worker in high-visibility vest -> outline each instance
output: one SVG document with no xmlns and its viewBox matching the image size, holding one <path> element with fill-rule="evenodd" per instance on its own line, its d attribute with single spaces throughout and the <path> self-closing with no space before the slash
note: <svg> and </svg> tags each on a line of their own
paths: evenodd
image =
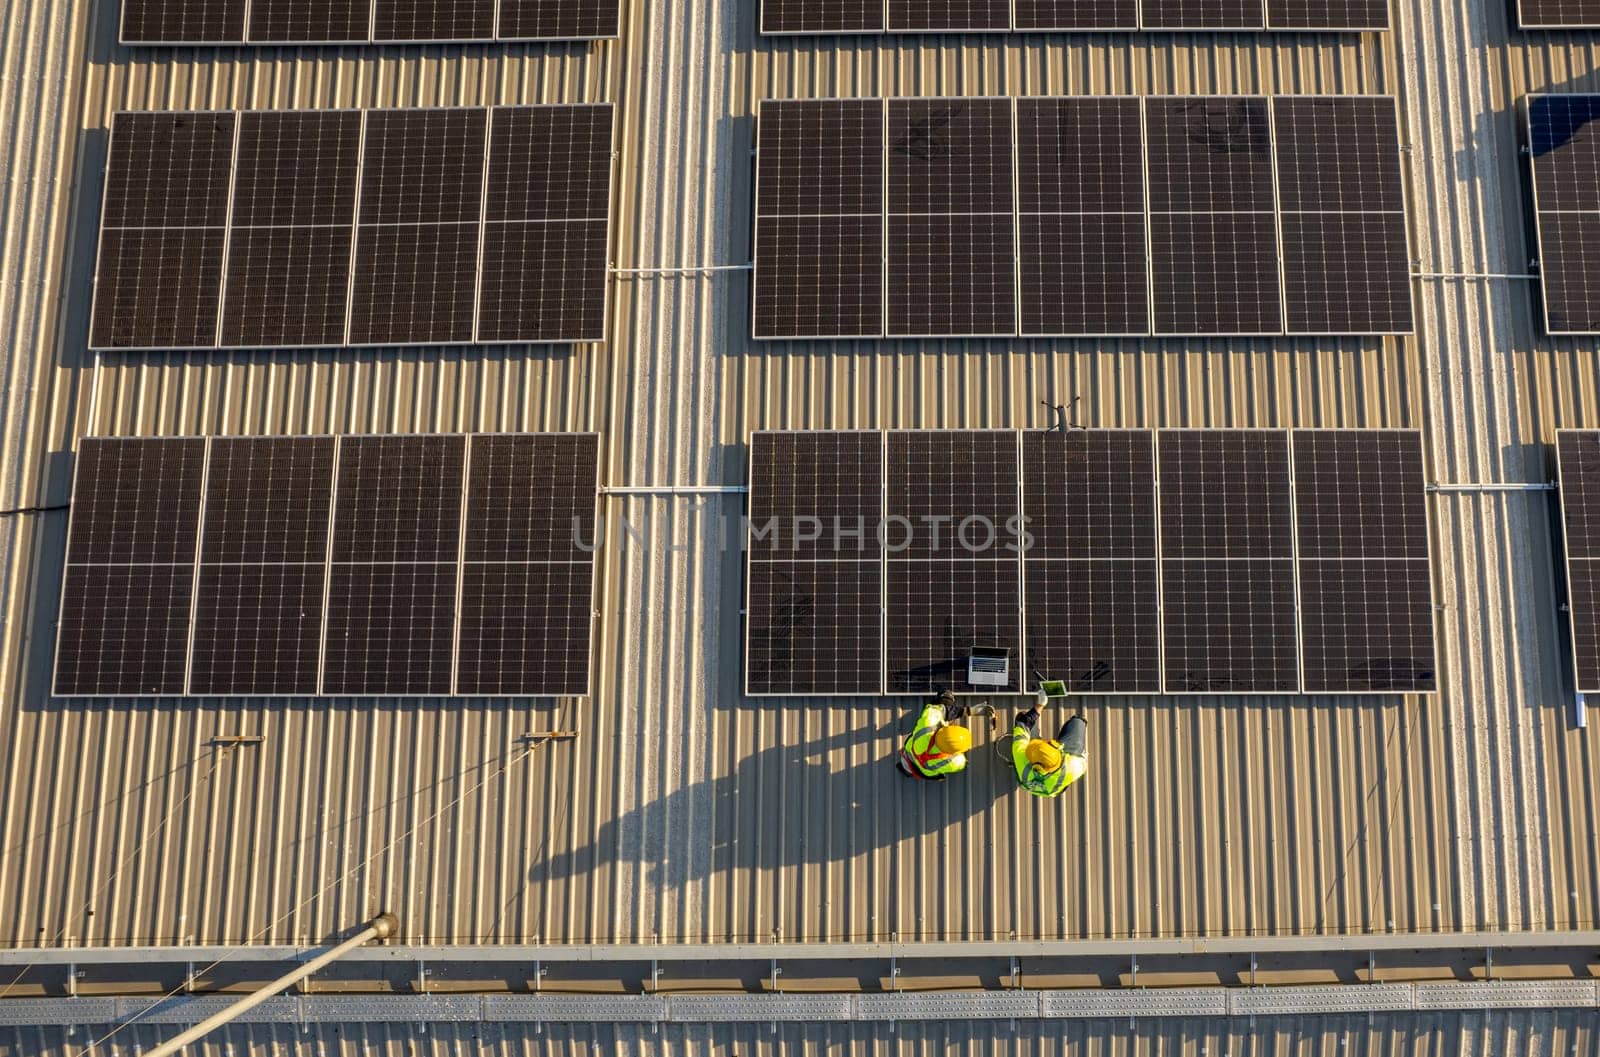
<svg viewBox="0 0 1600 1057">
<path fill-rule="evenodd" d="M 911 734 L 905 740 L 898 755 L 897 766 L 906 774 L 920 779 L 943 780 L 965 769 L 967 763 L 966 754 L 973 742 L 971 731 L 959 723 L 966 715 L 966 708 L 956 702 L 954 695 L 948 691 L 942 691 L 935 700 L 926 703 Z"/>
<path fill-rule="evenodd" d="M 1043 693 L 1034 707 L 1019 714 L 1012 732 L 1012 757 L 1019 784 L 1032 795 L 1043 797 L 1055 797 L 1083 776 L 1087 769 L 1087 723 L 1080 712 L 1066 721 L 1054 739 L 1044 739 L 1036 736 L 1045 699 Z"/>
</svg>

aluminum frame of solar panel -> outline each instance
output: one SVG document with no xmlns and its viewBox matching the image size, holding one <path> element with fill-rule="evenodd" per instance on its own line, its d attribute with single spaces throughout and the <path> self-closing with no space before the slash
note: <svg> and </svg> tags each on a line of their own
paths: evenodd
<svg viewBox="0 0 1600 1057">
<path fill-rule="evenodd" d="M 762 485 L 764 466 L 762 444 L 765 437 L 842 437 L 861 442 L 861 450 L 876 452 L 877 464 L 851 492 L 851 507 L 870 508 L 881 523 L 885 499 L 886 440 L 882 430 L 765 430 L 753 432 L 749 440 L 747 530 L 745 534 L 745 568 L 742 658 L 743 664 L 742 689 L 745 696 L 755 698 L 880 696 L 885 690 L 884 674 L 886 662 L 885 564 L 883 547 L 875 524 L 869 530 L 870 549 L 863 544 L 858 557 L 817 557 L 817 552 L 802 548 L 792 539 L 789 551 L 770 550 L 764 553 L 755 547 L 755 532 L 768 509 L 762 504 L 767 501 Z M 772 572 L 814 564 L 820 574 L 825 567 L 839 566 L 841 575 L 847 566 L 869 567 L 876 582 L 877 618 L 870 626 L 875 632 L 875 673 L 870 685 L 847 688 L 835 684 L 827 689 L 755 688 L 758 669 L 753 640 L 757 633 L 756 620 L 763 611 L 758 604 L 755 565 L 769 566 Z M 779 504 L 783 507 L 772 516 L 801 516 L 797 504 Z M 827 483 L 819 472 L 814 493 L 821 497 Z M 821 686 L 826 681 L 818 679 L 811 686 Z"/>
<path fill-rule="evenodd" d="M 383 0 L 365 0 L 367 32 L 359 37 L 323 38 L 265 37 L 255 38 L 251 32 L 251 7 L 256 0 L 220 0 L 229 11 L 237 7 L 240 32 L 237 36 L 169 39 L 135 38 L 128 36 L 128 13 L 133 0 L 123 0 L 118 17 L 118 42 L 124 46 L 148 47 L 222 46 L 235 45 L 258 47 L 295 46 L 406 45 L 424 45 L 508 43 L 575 43 L 618 39 L 620 35 L 620 6 L 613 0 L 596 0 L 600 18 L 609 22 L 609 31 L 596 34 L 531 36 L 501 33 L 507 7 L 519 0 L 492 0 L 493 31 L 487 36 L 384 37 L 377 34 L 378 4 Z"/>
<path fill-rule="evenodd" d="M 1133 18 L 1127 21 L 1077 22 L 1038 18 L 1025 25 L 1018 3 L 1014 3 L 1006 26 L 968 27 L 941 26 L 920 28 L 897 27 L 890 24 L 889 3 L 859 6 L 879 8 L 878 26 L 857 26 L 835 25 L 827 28 L 799 29 L 774 28 L 767 17 L 771 3 L 762 3 L 758 30 L 762 35 L 783 36 L 916 36 L 960 34 L 1145 32 L 1150 33 L 1257 33 L 1380 32 L 1391 28 L 1387 4 L 1382 5 L 1384 16 L 1379 22 L 1363 22 L 1330 20 L 1316 24 L 1296 25 L 1272 18 L 1272 0 L 1262 0 L 1260 24 L 1225 23 L 1207 26 L 1175 23 L 1161 26 L 1150 25 L 1144 10 L 1152 0 L 1130 0 Z"/>
<path fill-rule="evenodd" d="M 1549 31 L 1582 30 L 1600 28 L 1600 5 L 1591 0 L 1580 0 L 1575 6 L 1580 9 L 1587 8 L 1586 12 L 1580 10 L 1576 16 L 1578 20 L 1570 20 L 1565 17 L 1543 21 L 1539 20 L 1538 16 L 1529 14 L 1530 5 L 1529 0 L 1515 0 L 1515 19 L 1518 28 L 1529 31 Z M 1571 5 L 1571 0 L 1557 0 L 1559 6 Z"/>
<path fill-rule="evenodd" d="M 1296 573 L 1299 584 L 1298 625 L 1303 693 L 1316 696 L 1431 695 L 1438 693 L 1438 638 L 1432 591 L 1431 519 L 1426 500 L 1426 464 L 1421 432 L 1411 429 L 1351 428 L 1294 428 L 1289 435 L 1295 529 Z M 1321 563 L 1342 567 L 1382 565 L 1391 575 L 1367 577 L 1361 589 L 1390 596 L 1376 599 L 1373 604 L 1398 614 L 1421 586 L 1426 593 L 1427 670 L 1432 686 L 1333 689 L 1315 685 L 1307 658 L 1312 639 L 1307 632 L 1307 611 L 1315 607 L 1320 588 L 1307 589 L 1307 569 Z M 1333 460 L 1335 474 L 1367 471 L 1381 488 L 1394 487 L 1387 495 L 1377 495 L 1378 504 L 1346 502 L 1326 489 L 1310 486 L 1305 460 L 1326 454 L 1308 450 L 1321 438 L 1359 444 L 1364 440 L 1415 451 L 1370 453 L 1366 467 L 1357 465 L 1362 453 L 1347 450 Z M 1339 553 L 1314 554 L 1323 547 L 1320 536 L 1339 541 Z M 1308 521 L 1321 521 L 1328 515 L 1343 522 L 1306 530 Z M 1352 532 L 1375 539 L 1352 545 L 1348 538 Z M 1307 497 L 1321 509 L 1306 507 Z M 1396 668 L 1396 679 L 1405 674 Z"/>
<path fill-rule="evenodd" d="M 483 245 L 493 157 L 491 151 L 494 113 L 501 111 L 552 109 L 572 110 L 591 109 L 607 111 L 610 133 L 607 172 L 608 203 L 615 187 L 616 107 L 611 103 L 579 104 L 521 104 L 484 107 L 344 108 L 310 111 L 119 111 L 113 118 L 113 140 L 116 121 L 125 115 L 161 117 L 227 116 L 234 119 L 234 160 L 230 170 L 227 197 L 228 218 L 221 230 L 222 267 L 216 278 L 217 293 L 212 300 L 216 314 L 210 329 L 216 334 L 212 343 L 202 345 L 170 342 L 136 345 L 118 345 L 96 342 L 102 294 L 100 272 L 108 227 L 103 221 L 99 232 L 89 348 L 108 352 L 211 351 L 286 348 L 301 350 L 332 348 L 444 347 L 454 345 L 563 345 L 604 342 L 611 304 L 609 249 L 613 235 L 612 211 L 608 205 L 605 227 L 605 267 L 597 272 L 601 297 L 599 329 L 591 333 L 553 337 L 483 337 L 479 332 L 479 311 L 486 279 L 483 269 Z M 247 112 L 262 115 L 313 113 L 327 115 L 352 112 L 363 115 L 360 129 L 362 161 L 357 177 L 356 215 L 350 230 L 352 246 L 349 284 L 346 289 L 345 340 L 337 343 L 299 343 L 291 345 L 222 345 L 228 287 L 227 265 L 232 234 L 233 190 L 236 182 L 237 152 L 242 123 L 238 118 Z M 469 336 L 447 340 L 405 340 L 352 342 L 361 247 L 361 230 L 395 225 L 364 221 L 362 201 L 367 175 L 365 156 L 368 116 L 377 112 L 405 115 L 445 111 L 487 111 L 484 127 L 484 180 L 478 203 L 476 272 L 473 277 L 473 309 Z M 102 205 L 102 217 L 109 206 L 112 182 L 109 170 Z M 188 296 L 190 291 L 180 288 L 174 296 Z M 117 230 L 168 230 L 153 228 L 121 228 Z M 551 225 L 573 223 L 567 220 L 550 220 Z M 193 228 L 169 229 L 188 233 Z"/>
<path fill-rule="evenodd" d="M 1528 148 L 1530 187 L 1534 217 L 1535 255 L 1539 262 L 1539 305 L 1541 321 L 1546 335 L 1580 335 L 1600 333 L 1600 251 L 1582 262 L 1570 281 L 1564 278 L 1563 270 L 1549 268 L 1558 246 L 1572 245 L 1584 251 L 1600 232 L 1600 169 L 1594 166 L 1600 155 L 1600 148 L 1591 143 L 1586 165 L 1576 165 L 1578 179 L 1592 175 L 1593 187 L 1573 188 L 1579 194 L 1587 194 L 1589 208 L 1560 209 L 1540 193 L 1540 185 L 1547 180 L 1538 158 L 1573 142 L 1575 129 L 1547 152 L 1539 149 L 1547 133 L 1541 134 L 1540 113 L 1562 106 L 1582 107 L 1587 115 L 1580 127 L 1592 129 L 1591 142 L 1600 137 L 1600 93 L 1533 93 L 1527 97 L 1524 114 Z M 1587 310 L 1583 320 L 1570 326 L 1563 318 L 1558 325 L 1555 304 L 1565 302 Z M 1552 227 L 1560 220 L 1584 226 L 1576 238 L 1563 242 Z M 1553 285 L 1564 287 L 1570 284 L 1580 288 L 1581 294 L 1558 303 L 1550 291 Z M 1548 179 L 1559 178 L 1553 172 Z"/>
<path fill-rule="evenodd" d="M 1568 655 L 1572 666 L 1575 693 L 1600 695 L 1600 430 L 1558 429 L 1555 446 L 1562 535 L 1563 576 L 1567 602 Z M 1589 465 L 1579 467 L 1580 446 L 1590 446 Z"/>
</svg>

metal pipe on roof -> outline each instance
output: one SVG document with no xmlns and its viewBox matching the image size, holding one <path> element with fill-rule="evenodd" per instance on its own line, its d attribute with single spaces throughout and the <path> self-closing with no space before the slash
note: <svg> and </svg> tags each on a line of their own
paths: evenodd
<svg viewBox="0 0 1600 1057">
<path fill-rule="evenodd" d="M 1558 487 L 1553 483 L 1503 482 L 1485 482 L 1483 483 L 1442 483 L 1426 485 L 1426 491 L 1444 493 L 1513 492 L 1531 492 L 1554 491 Z"/>
<path fill-rule="evenodd" d="M 1435 280 L 1479 280 L 1532 280 L 1541 277 L 1536 273 L 1463 273 L 1431 272 L 1429 273 L 1413 273 L 1413 278 Z"/>
<path fill-rule="evenodd" d="M 701 495 L 724 494 L 745 494 L 748 490 L 747 486 L 724 485 L 692 485 L 686 486 L 670 485 L 660 486 L 629 486 L 603 487 L 599 490 L 601 495 L 639 496 L 660 495 Z"/>
<path fill-rule="evenodd" d="M 621 276 L 648 276 L 659 275 L 663 276 L 738 271 L 753 271 L 753 263 L 730 265 L 686 266 L 651 268 L 611 268 L 611 274 Z"/>
<path fill-rule="evenodd" d="M 375 938 L 382 939 L 393 935 L 398 926 L 397 918 L 393 914 L 383 913 L 368 922 L 365 927 L 351 937 L 245 997 L 154 1048 L 146 1057 L 168 1057 L 220 1027 L 234 1020 L 349 952 Z"/>
</svg>

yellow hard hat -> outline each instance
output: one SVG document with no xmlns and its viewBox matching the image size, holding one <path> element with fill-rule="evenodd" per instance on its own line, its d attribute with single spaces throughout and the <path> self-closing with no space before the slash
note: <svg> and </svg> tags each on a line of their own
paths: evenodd
<svg viewBox="0 0 1600 1057">
<path fill-rule="evenodd" d="M 941 727 L 936 734 L 934 740 L 939 749 L 948 754 L 961 754 L 966 752 L 972 747 L 972 737 L 970 731 L 964 726 L 953 724 L 948 724 Z"/>
<path fill-rule="evenodd" d="M 1025 751 L 1027 759 L 1043 773 L 1049 774 L 1059 769 L 1063 762 L 1063 754 L 1061 748 L 1054 742 L 1041 739 L 1033 739 L 1027 746 Z"/>
</svg>

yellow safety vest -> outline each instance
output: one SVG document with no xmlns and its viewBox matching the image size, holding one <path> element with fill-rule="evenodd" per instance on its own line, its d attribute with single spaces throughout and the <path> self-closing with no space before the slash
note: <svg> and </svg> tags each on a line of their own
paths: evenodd
<svg viewBox="0 0 1600 1057">
<path fill-rule="evenodd" d="M 943 707 L 936 704 L 929 704 L 922 712 L 912 733 L 903 744 L 902 751 L 914 768 L 926 777 L 937 777 L 957 773 L 965 768 L 967 762 L 965 754 L 946 754 L 935 744 L 935 734 L 944 723 L 945 713 Z"/>
<path fill-rule="evenodd" d="M 1012 730 L 1012 756 L 1019 784 L 1031 794 L 1042 797 L 1055 797 L 1083 776 L 1087 769 L 1087 757 L 1075 754 L 1064 754 L 1063 764 L 1053 772 L 1044 773 L 1026 757 L 1026 747 L 1033 737 L 1029 730 L 1019 724 Z"/>
</svg>

